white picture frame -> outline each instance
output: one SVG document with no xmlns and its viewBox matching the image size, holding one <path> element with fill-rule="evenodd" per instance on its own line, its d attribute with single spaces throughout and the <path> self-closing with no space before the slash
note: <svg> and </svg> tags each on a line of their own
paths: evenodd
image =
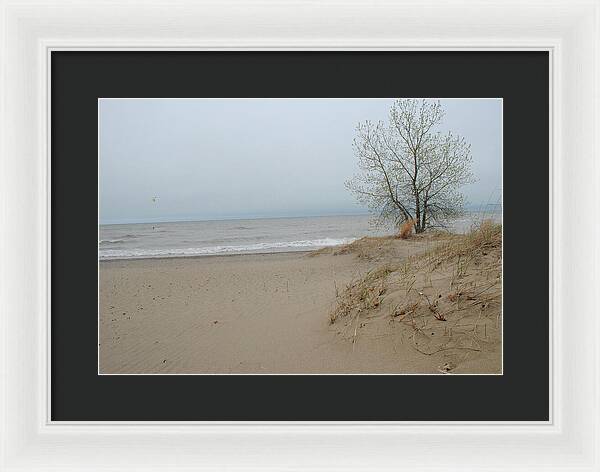
<svg viewBox="0 0 600 472">
<path fill-rule="evenodd" d="M 428 0 L 424 2 L 288 1 L 130 1 L 118 3 L 97 1 L 2 1 L 0 12 L 1 89 L 0 218 L 0 300 L 2 376 L 0 383 L 0 470 L 8 470 L 368 470 L 515 470 L 600 471 L 600 326 L 596 296 L 600 282 L 600 219 L 593 216 L 600 206 L 599 123 L 600 2 L 593 0 L 516 1 Z M 406 422 L 393 423 L 261 422 L 128 423 L 56 422 L 49 418 L 49 318 L 50 314 L 49 239 L 49 55 L 51 50 L 228 50 L 542 50 L 550 53 L 550 227 L 530 231 L 550 231 L 550 256 L 551 421 L 530 423 Z M 523 235 L 524 243 L 531 243 L 535 235 Z"/>
</svg>

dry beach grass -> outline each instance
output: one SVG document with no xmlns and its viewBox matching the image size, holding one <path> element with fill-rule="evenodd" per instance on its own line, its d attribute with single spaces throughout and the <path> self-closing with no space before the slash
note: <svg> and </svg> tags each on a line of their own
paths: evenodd
<svg viewBox="0 0 600 472">
<path fill-rule="evenodd" d="M 386 320 L 391 325 L 401 326 L 399 337 L 407 340 L 418 353 L 429 356 L 444 352 L 453 353 L 452 360 L 448 360 L 439 366 L 441 372 L 455 371 L 467 359 L 473 361 L 475 357 L 472 353 L 500 352 L 501 334 L 502 281 L 502 226 L 485 220 L 466 235 L 439 234 L 421 238 L 438 240 L 430 249 L 400 261 L 379 265 L 349 284 L 340 292 L 336 293 L 336 302 L 330 313 L 330 324 L 342 324 L 352 343 L 356 343 L 362 329 L 370 324 Z M 500 371 L 500 361 L 498 357 L 495 370 Z"/>
</svg>

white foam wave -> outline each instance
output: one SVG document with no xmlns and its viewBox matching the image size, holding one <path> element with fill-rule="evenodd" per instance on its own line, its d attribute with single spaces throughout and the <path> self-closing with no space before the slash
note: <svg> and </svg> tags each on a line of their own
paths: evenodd
<svg viewBox="0 0 600 472">
<path fill-rule="evenodd" d="M 101 244 L 114 244 L 126 242 L 132 239 L 136 239 L 137 237 L 136 235 L 128 234 L 126 234 L 120 238 L 112 239 L 100 239 L 99 242 Z"/>
<path fill-rule="evenodd" d="M 195 248 L 142 249 L 129 249 L 125 250 L 107 249 L 101 249 L 99 256 L 101 260 L 114 259 L 175 257 L 196 256 L 228 254 L 236 254 L 270 252 L 278 252 L 308 250 L 350 243 L 356 238 L 343 238 L 339 239 L 331 238 L 324 238 L 324 239 L 258 243 L 246 245 L 218 246 Z"/>
</svg>

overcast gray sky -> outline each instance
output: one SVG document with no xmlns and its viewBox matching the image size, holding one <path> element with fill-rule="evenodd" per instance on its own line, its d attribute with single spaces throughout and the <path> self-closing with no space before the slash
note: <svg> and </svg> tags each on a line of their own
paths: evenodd
<svg viewBox="0 0 600 472">
<path fill-rule="evenodd" d="M 327 215 L 365 212 L 344 187 L 344 182 L 358 171 L 352 145 L 357 122 L 387 120 L 391 99 L 103 99 L 100 103 L 100 220 L 101 224 L 118 223 L 207 219 Z M 501 116 L 501 100 L 449 99 L 441 101 L 446 114 L 442 128 L 463 136 L 472 144 L 473 170 L 478 182 L 463 188 L 466 199 L 471 206 L 500 201 L 502 155 Z"/>
</svg>

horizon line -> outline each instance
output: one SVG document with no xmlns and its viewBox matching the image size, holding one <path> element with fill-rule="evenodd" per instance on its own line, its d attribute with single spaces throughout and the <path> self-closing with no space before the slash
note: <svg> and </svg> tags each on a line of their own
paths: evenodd
<svg viewBox="0 0 600 472">
<path fill-rule="evenodd" d="M 158 217 L 154 219 L 109 220 L 108 222 L 97 221 L 99 226 L 121 225 L 132 224 L 147 224 L 197 222 L 230 221 L 251 220 L 283 219 L 306 218 L 320 218 L 350 216 L 377 216 L 367 210 L 357 212 L 348 212 L 320 214 L 304 214 L 294 215 L 272 216 L 255 215 L 249 216 L 229 216 L 216 218 L 212 217 L 206 218 L 198 217 L 164 218 Z M 502 207 L 501 203 L 494 204 L 486 203 L 472 204 L 465 208 L 466 211 L 479 211 L 487 207 Z"/>
</svg>

